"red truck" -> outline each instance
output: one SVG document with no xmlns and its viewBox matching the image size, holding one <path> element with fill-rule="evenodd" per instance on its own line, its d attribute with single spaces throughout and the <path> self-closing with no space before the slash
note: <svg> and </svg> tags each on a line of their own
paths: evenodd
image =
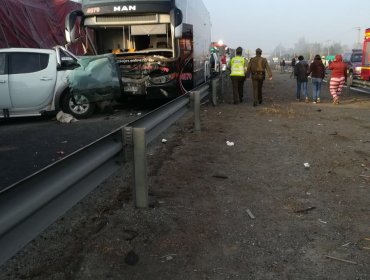
<svg viewBox="0 0 370 280">
<path fill-rule="evenodd" d="M 363 80 L 368 81 L 370 80 L 370 28 L 367 28 L 365 31 L 365 35 L 364 40 L 362 54 L 362 60 L 361 77 Z"/>
<path fill-rule="evenodd" d="M 24 0 L 20 1 L 12 0 L 1 0 L 0 11 L 0 48 L 32 48 L 51 49 L 58 45 L 66 45 L 65 32 L 65 18 L 68 13 L 81 7 L 81 4 L 67 0 L 52 1 L 48 0 Z M 83 54 L 83 49 L 81 44 L 75 44 L 69 47 L 69 50 L 75 54 Z"/>
</svg>

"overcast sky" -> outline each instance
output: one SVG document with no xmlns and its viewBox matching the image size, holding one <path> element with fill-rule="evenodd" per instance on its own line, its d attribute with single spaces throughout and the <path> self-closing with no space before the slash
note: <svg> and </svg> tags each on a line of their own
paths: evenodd
<svg viewBox="0 0 370 280">
<path fill-rule="evenodd" d="M 254 1 L 242 0 L 203 0 L 211 15 L 212 27 L 212 41 L 222 40 L 232 48 L 239 46 L 254 51 L 258 46 L 266 53 L 270 52 L 281 43 L 286 48 L 293 48 L 301 37 L 310 43 L 322 43 L 326 45 L 336 41 L 352 48 L 358 40 L 359 33 L 357 28 L 361 28 L 360 39 L 362 43 L 365 28 L 370 28 L 370 0 L 358 0 L 354 1 L 344 0 L 311 0 L 307 1 L 297 0 L 258 0 Z"/>
</svg>

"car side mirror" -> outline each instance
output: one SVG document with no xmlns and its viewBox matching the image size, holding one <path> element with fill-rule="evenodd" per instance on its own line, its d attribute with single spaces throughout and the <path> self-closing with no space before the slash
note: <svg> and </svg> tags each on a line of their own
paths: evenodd
<svg viewBox="0 0 370 280">
<path fill-rule="evenodd" d="M 170 13 L 171 23 L 171 24 L 174 28 L 174 37 L 177 38 L 181 38 L 183 33 L 183 24 L 182 26 L 183 20 L 183 16 L 182 11 L 176 8 L 177 9 L 172 9 Z"/>
</svg>

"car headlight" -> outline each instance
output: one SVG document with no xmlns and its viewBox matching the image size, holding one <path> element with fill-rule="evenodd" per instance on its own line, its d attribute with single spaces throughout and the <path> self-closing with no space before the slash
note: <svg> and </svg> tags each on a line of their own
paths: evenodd
<svg viewBox="0 0 370 280">
<path fill-rule="evenodd" d="M 151 83 L 156 84 L 163 84 L 175 79 L 176 78 L 176 74 L 174 73 L 170 74 L 161 76 L 153 77 L 150 78 Z"/>
</svg>

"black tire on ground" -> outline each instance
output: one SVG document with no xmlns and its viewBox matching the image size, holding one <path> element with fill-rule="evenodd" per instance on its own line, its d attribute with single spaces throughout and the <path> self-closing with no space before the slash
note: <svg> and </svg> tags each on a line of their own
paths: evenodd
<svg viewBox="0 0 370 280">
<path fill-rule="evenodd" d="M 95 103 L 89 102 L 89 100 L 85 95 L 81 94 L 77 94 L 73 95 L 69 93 L 64 96 L 62 103 L 62 108 L 65 113 L 68 113 L 74 116 L 75 118 L 80 119 L 88 118 L 90 116 L 94 113 L 96 105 Z"/>
</svg>

